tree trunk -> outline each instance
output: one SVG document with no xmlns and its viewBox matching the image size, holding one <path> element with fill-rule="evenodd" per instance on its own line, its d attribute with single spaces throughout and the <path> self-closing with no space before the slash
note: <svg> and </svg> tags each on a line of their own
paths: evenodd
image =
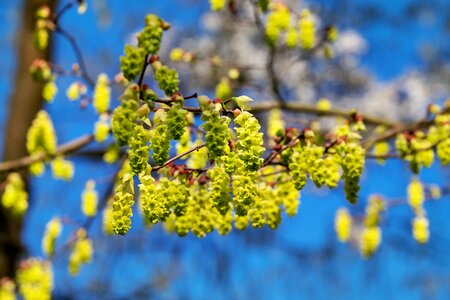
<svg viewBox="0 0 450 300">
<path fill-rule="evenodd" d="M 8 118 L 5 133 L 3 161 L 19 158 L 27 154 L 25 143 L 27 131 L 32 121 L 42 105 L 42 84 L 35 83 L 29 74 L 29 68 L 35 58 L 41 57 L 47 61 L 50 57 L 50 49 L 40 53 L 35 50 L 33 43 L 33 36 L 35 24 L 35 11 L 42 5 L 46 4 L 51 8 L 55 8 L 56 0 L 24 0 L 21 10 L 21 17 L 22 23 L 17 33 L 16 43 L 17 55 L 17 63 L 13 92 L 10 101 Z M 21 236 L 21 220 L 16 218 L 6 211 L 0 205 L 0 277 L 7 276 L 13 277 L 15 272 L 17 261 L 20 255 L 23 251 L 20 240 Z M 26 170 L 22 174 L 26 179 Z M 6 178 L 1 178 L 3 182 Z"/>
</svg>

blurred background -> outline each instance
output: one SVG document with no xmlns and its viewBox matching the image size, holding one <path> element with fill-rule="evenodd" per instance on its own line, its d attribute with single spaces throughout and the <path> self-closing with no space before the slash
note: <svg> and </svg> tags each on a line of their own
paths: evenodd
<svg viewBox="0 0 450 300">
<path fill-rule="evenodd" d="M 388 299 L 448 299 L 450 294 L 450 196 L 444 196 L 438 201 L 428 201 L 425 206 L 430 222 L 431 237 L 427 245 L 418 245 L 411 236 L 412 211 L 408 205 L 395 206 L 385 213 L 382 220 L 383 242 L 378 252 L 371 259 L 363 259 L 353 246 L 337 242 L 333 228 L 335 210 L 347 206 L 355 215 L 362 214 L 369 194 L 380 193 L 388 200 L 406 199 L 406 187 L 412 176 L 407 163 L 388 159 L 383 167 L 369 160 L 363 177 L 359 203 L 351 207 L 347 204 L 342 187 L 331 191 L 308 184 L 302 192 L 299 214 L 293 218 L 284 217 L 280 227 L 274 231 L 267 228 L 235 231 L 223 238 L 214 232 L 203 239 L 190 235 L 183 238 L 165 233 L 160 225 L 146 230 L 136 210 L 133 227 L 127 236 L 103 236 L 100 217 L 93 220 L 89 231 L 95 250 L 93 263 L 83 267 L 78 277 L 72 278 L 67 271 L 67 253 L 54 258 L 55 299 Z M 446 0 L 412 1 L 318 0 L 314 1 L 286 1 L 294 8 L 310 7 L 322 27 L 333 23 L 341 33 L 334 47 L 335 58 L 328 60 L 319 55 L 300 59 L 295 51 L 279 51 L 275 65 L 283 98 L 312 104 L 324 96 L 339 107 L 353 108 L 396 121 L 414 121 L 422 119 L 428 103 L 442 103 L 450 94 L 450 2 Z M 267 79 L 266 60 L 268 51 L 253 23 L 251 11 L 244 5 L 236 15 L 229 12 L 210 12 L 208 0 L 129 1 L 113 0 L 88 0 L 88 10 L 82 16 L 72 9 L 59 22 L 79 43 L 91 78 L 103 72 L 113 78 L 119 71 L 119 60 L 124 44 L 133 42 L 135 33 L 141 29 L 146 14 L 155 13 L 173 25 L 164 37 L 161 58 L 168 62 L 171 47 L 180 47 L 204 58 L 195 63 L 168 63 L 180 70 L 181 90 L 186 96 L 196 92 L 213 97 L 216 85 L 230 68 L 213 66 L 210 58 L 217 54 L 223 58 L 223 66 L 242 68 L 240 81 L 233 82 L 234 95 L 247 94 L 257 101 L 274 99 Z M 24 156 L 24 133 L 41 105 L 49 112 L 55 125 L 59 145 L 91 131 L 97 118 L 92 107 L 80 109 L 80 103 L 67 101 L 65 90 L 75 78 L 61 77 L 57 79 L 59 94 L 52 104 L 41 103 L 39 88 L 28 77 L 29 64 L 38 56 L 32 48 L 33 11 L 42 3 L 60 8 L 66 1 L 0 0 L 0 43 L 0 147 L 4 160 Z M 1 218 L 2 240 L 14 241 L 1 246 L 13 256 L 22 248 L 24 256 L 42 256 L 41 240 L 45 225 L 53 216 L 60 215 L 71 221 L 65 226 L 61 243 L 85 220 L 80 210 L 80 196 L 86 180 L 95 179 L 100 195 L 104 194 L 118 165 L 107 165 L 95 154 L 105 146 L 93 144 L 83 151 L 70 157 L 76 166 L 73 182 L 54 181 L 49 171 L 39 178 L 29 178 L 30 208 L 21 225 L 2 212 Z M 58 65 L 68 70 L 77 59 L 66 40 L 55 35 L 48 53 L 40 54 Z M 450 185 L 450 171 L 436 163 L 421 172 L 420 178 L 425 184 Z M 114 91 L 116 105 L 120 89 Z M 4 258 L 0 262 L 5 266 L 11 262 Z"/>
</svg>

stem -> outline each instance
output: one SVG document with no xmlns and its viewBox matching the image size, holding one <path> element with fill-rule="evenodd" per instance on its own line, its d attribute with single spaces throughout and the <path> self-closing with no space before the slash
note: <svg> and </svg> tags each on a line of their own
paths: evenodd
<svg viewBox="0 0 450 300">
<path fill-rule="evenodd" d="M 202 142 L 204 143 L 197 145 L 197 146 L 182 153 L 166 161 L 163 165 L 159 166 L 152 167 L 152 171 L 156 171 L 160 169 L 165 167 L 175 161 L 191 153 L 200 149 L 205 146 L 206 146 L 206 142 Z"/>
<path fill-rule="evenodd" d="M 142 67 L 140 75 L 138 81 L 138 85 L 140 89 L 142 90 L 142 88 L 143 80 L 145 76 L 146 68 L 147 68 L 149 64 L 148 59 L 149 61 L 149 54 L 146 54 L 145 57 L 143 67 Z M 143 97 L 142 92 L 141 90 L 141 99 Z"/>
<path fill-rule="evenodd" d="M 94 81 L 89 75 L 87 71 L 86 65 L 81 51 L 74 37 L 69 33 L 59 26 L 57 26 L 55 30 L 55 32 L 59 34 L 65 38 L 70 44 L 75 54 L 80 67 L 82 79 L 83 77 L 88 83 L 91 87 L 95 87 L 95 83 Z"/>
</svg>

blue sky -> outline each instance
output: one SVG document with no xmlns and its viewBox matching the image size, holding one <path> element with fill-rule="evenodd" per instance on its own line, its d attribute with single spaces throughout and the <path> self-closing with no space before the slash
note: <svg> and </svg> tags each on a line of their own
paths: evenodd
<svg viewBox="0 0 450 300">
<path fill-rule="evenodd" d="M 235 232 L 225 238 L 214 234 L 205 238 L 168 236 L 158 227 L 143 233 L 140 218 L 136 212 L 134 219 L 134 227 L 126 237 L 114 237 L 112 243 L 101 237 L 99 220 L 94 221 L 91 233 L 97 238 L 94 263 L 84 268 L 78 278 L 71 279 L 66 270 L 67 256 L 55 260 L 56 295 L 73 292 L 81 299 L 90 299 L 91 292 L 103 280 L 113 284 L 107 289 L 110 294 L 122 300 L 134 288 L 142 287 L 144 298 L 151 296 L 155 299 L 339 299 L 447 299 L 449 294 L 450 262 L 450 231 L 446 221 L 450 210 L 449 197 L 426 205 L 431 225 L 430 245 L 420 247 L 411 239 L 410 231 L 411 210 L 406 206 L 392 209 L 385 216 L 382 227 L 384 240 L 380 250 L 373 259 L 366 261 L 352 248 L 338 243 L 333 232 L 333 219 L 336 208 L 347 205 L 341 188 L 332 192 L 316 189 L 310 184 L 302 194 L 302 203 L 298 215 L 291 219 L 286 217 L 277 231 L 266 229 Z M 137 1 L 130 5 L 124 1 L 108 1 L 108 13 L 104 23 L 99 22 L 99 15 L 93 4 L 86 15 L 67 13 L 61 24 L 76 36 L 83 48 L 91 75 L 103 72 L 114 75 L 119 67 L 117 57 L 123 52 L 123 44 L 131 32 L 139 27 L 145 15 L 150 12 L 158 14 L 176 26 L 199 26 L 198 16 L 207 9 L 207 1 Z M 368 52 L 363 56 L 362 64 L 380 80 L 388 81 L 408 70 L 423 68 L 419 50 L 425 44 L 448 48 L 448 34 L 441 29 L 446 20 L 444 13 L 435 8 L 420 18 L 407 20 L 395 26 L 381 22 L 364 22 L 356 17 L 342 20 L 338 25 L 357 30 L 368 42 Z M 23 240 L 32 255 L 42 255 L 40 247 L 41 234 L 47 221 L 54 215 L 61 214 L 79 221 L 83 220 L 79 208 L 80 192 L 86 180 L 108 177 L 116 167 L 76 156 L 76 176 L 72 183 L 53 181 L 48 171 L 43 177 L 31 180 L 31 206 L 25 223 Z M 15 61 L 13 42 L 17 22 L 19 1 L 0 1 L 0 18 L 7 21 L 0 28 L 0 40 L 4 46 L 0 54 L 0 123 L 6 124 L 7 102 Z M 406 165 L 397 161 L 389 161 L 383 168 L 369 161 L 362 184 L 361 199 L 366 199 L 372 192 L 380 192 L 388 198 L 404 197 L 406 185 L 412 176 Z M 61 143 L 91 131 L 95 115 L 92 109 L 80 111 L 77 103 L 67 103 L 62 92 L 53 104 L 46 105 L 57 127 L 58 141 Z M 350 0 L 351 9 L 358 10 L 371 6 L 390 20 L 401 20 L 409 4 L 421 1 L 372 1 Z M 55 62 L 68 68 L 75 59 L 65 40 L 56 39 Z M 448 183 L 448 172 L 436 164 L 421 174 L 423 182 L 442 184 Z M 71 81 L 62 78 L 59 82 L 61 92 Z M 365 208 L 363 201 L 351 210 L 360 213 Z M 98 186 L 102 193 L 108 182 L 100 180 Z M 431 1 L 441 10 L 446 1 Z M 68 225 L 64 232 L 66 237 L 75 227 Z M 319 2 L 331 5 L 329 1 L 312 1 L 315 6 Z M 441 41 L 446 34 L 447 44 Z"/>
</svg>

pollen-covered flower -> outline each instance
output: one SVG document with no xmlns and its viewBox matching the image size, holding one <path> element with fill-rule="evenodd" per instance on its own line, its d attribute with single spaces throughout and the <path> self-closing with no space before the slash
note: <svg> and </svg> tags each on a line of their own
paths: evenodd
<svg viewBox="0 0 450 300">
<path fill-rule="evenodd" d="M 84 215 L 91 217 L 95 216 L 97 214 L 98 194 L 98 193 L 95 188 L 95 181 L 91 180 L 90 180 L 86 182 L 85 188 L 82 193 L 81 209 Z"/>
<path fill-rule="evenodd" d="M 72 248 L 72 251 L 69 257 L 69 272 L 73 277 L 79 274 L 80 268 L 83 264 L 87 264 L 91 262 L 93 254 L 93 245 L 91 240 L 87 236 L 86 230 L 82 228 L 77 231 L 76 236 L 76 240 Z"/>
<path fill-rule="evenodd" d="M 108 111 L 110 105 L 111 97 L 111 90 L 109 86 L 109 80 L 107 75 L 102 73 L 98 76 L 96 85 L 94 90 L 93 99 L 93 105 L 98 114 L 104 113 Z"/>
<path fill-rule="evenodd" d="M 45 255 L 49 257 L 53 256 L 55 250 L 55 246 L 56 240 L 61 234 L 62 230 L 62 226 L 61 222 L 59 218 L 53 218 L 47 223 L 45 232 L 42 241 L 42 248 Z"/>
<path fill-rule="evenodd" d="M 22 216 L 26 211 L 28 207 L 28 194 L 26 190 L 24 182 L 18 173 L 10 173 L 7 178 L 6 183 L 5 189 L 1 201 L 3 206 L 14 214 L 18 216 Z"/>
<path fill-rule="evenodd" d="M 336 213 L 335 218 L 335 229 L 337 237 L 340 242 L 346 242 L 349 240 L 351 232 L 353 220 L 348 210 L 344 208 L 340 208 Z"/>
<path fill-rule="evenodd" d="M 41 260 L 36 258 L 31 258 L 21 262 L 17 271 L 17 275 L 16 277 L 19 288 L 19 293 L 23 296 L 24 300 L 50 300 L 53 287 L 53 276 L 52 267 L 50 262 Z"/>
</svg>

